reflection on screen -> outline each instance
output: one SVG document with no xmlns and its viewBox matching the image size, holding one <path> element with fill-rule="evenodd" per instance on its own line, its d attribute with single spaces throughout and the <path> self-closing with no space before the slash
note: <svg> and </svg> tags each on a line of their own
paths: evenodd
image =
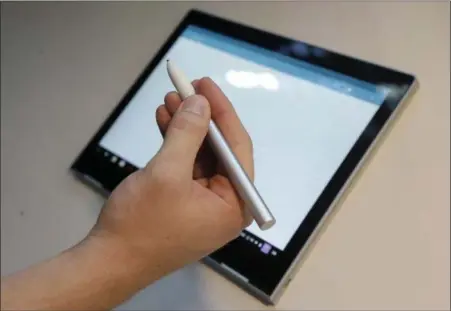
<svg viewBox="0 0 451 311">
<path fill-rule="evenodd" d="M 253 141 L 255 164 L 255 185 L 278 221 L 269 231 L 260 231 L 255 223 L 247 230 L 280 249 L 284 249 L 312 206 L 383 100 L 382 96 L 371 85 L 295 60 L 190 25 L 163 58 L 171 58 L 192 79 L 209 76 L 219 85 L 232 102 Z M 144 167 L 158 150 L 162 142 L 154 117 L 156 108 L 161 104 L 166 93 L 174 89 L 166 73 L 166 62 L 162 60 L 114 124 L 101 140 L 100 145 L 138 167 Z"/>
</svg>

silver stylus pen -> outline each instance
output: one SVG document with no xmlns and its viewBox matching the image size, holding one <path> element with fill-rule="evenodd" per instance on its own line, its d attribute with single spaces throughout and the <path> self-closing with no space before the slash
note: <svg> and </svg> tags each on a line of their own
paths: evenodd
<svg viewBox="0 0 451 311">
<path fill-rule="evenodd" d="M 252 182 L 244 170 L 217 126 L 213 120 L 210 120 L 208 133 L 207 136 L 213 150 L 224 166 L 233 185 L 258 225 L 260 229 L 265 230 L 271 228 L 275 223 L 275 219 L 263 200 Z M 194 88 L 190 82 L 185 76 L 172 62 L 167 60 L 167 68 L 168 74 L 174 86 L 183 100 L 190 96 L 195 94 Z"/>
</svg>

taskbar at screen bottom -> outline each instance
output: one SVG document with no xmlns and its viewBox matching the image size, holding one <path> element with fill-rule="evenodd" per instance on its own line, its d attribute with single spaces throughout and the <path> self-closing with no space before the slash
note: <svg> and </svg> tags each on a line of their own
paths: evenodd
<svg viewBox="0 0 451 311">
<path fill-rule="evenodd" d="M 263 255 L 274 256 L 279 256 L 282 251 L 269 243 L 259 238 L 246 230 L 243 230 L 240 234 L 240 238 L 250 245 L 248 246 L 250 247 L 254 247 L 258 249 Z"/>
</svg>

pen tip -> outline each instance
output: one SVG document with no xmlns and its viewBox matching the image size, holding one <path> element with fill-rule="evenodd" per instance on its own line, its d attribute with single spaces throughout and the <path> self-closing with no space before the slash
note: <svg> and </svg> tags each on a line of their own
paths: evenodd
<svg viewBox="0 0 451 311">
<path fill-rule="evenodd" d="M 169 62 L 169 59 L 165 60 L 168 62 Z"/>
</svg>

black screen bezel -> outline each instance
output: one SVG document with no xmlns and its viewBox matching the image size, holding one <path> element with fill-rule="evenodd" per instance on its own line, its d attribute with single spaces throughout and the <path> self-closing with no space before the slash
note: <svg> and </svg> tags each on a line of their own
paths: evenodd
<svg viewBox="0 0 451 311">
<path fill-rule="evenodd" d="M 171 34 L 165 43 L 150 62 L 72 165 L 71 169 L 78 174 L 82 174 L 96 181 L 107 192 L 111 192 L 124 178 L 138 168 L 129 165 L 125 168 L 120 168 L 103 157 L 99 149 L 99 141 L 108 130 L 178 37 L 188 25 L 194 25 L 286 55 L 376 85 L 383 85 L 390 89 L 402 89 L 402 92 L 393 92 L 394 96 L 387 98 L 381 106 L 333 176 L 290 241 L 284 251 L 277 256 L 263 255 L 257 247 L 250 246 L 246 240 L 240 237 L 233 241 L 214 253 L 210 257 L 220 263 L 224 263 L 247 278 L 251 284 L 270 296 L 328 209 L 390 116 L 406 94 L 407 90 L 414 82 L 415 78 L 411 75 L 392 70 L 384 67 L 336 53 L 313 45 L 273 34 L 195 10 L 191 10 Z M 290 48 L 293 44 L 304 45 L 304 50 L 311 53 L 297 54 Z"/>
</svg>

